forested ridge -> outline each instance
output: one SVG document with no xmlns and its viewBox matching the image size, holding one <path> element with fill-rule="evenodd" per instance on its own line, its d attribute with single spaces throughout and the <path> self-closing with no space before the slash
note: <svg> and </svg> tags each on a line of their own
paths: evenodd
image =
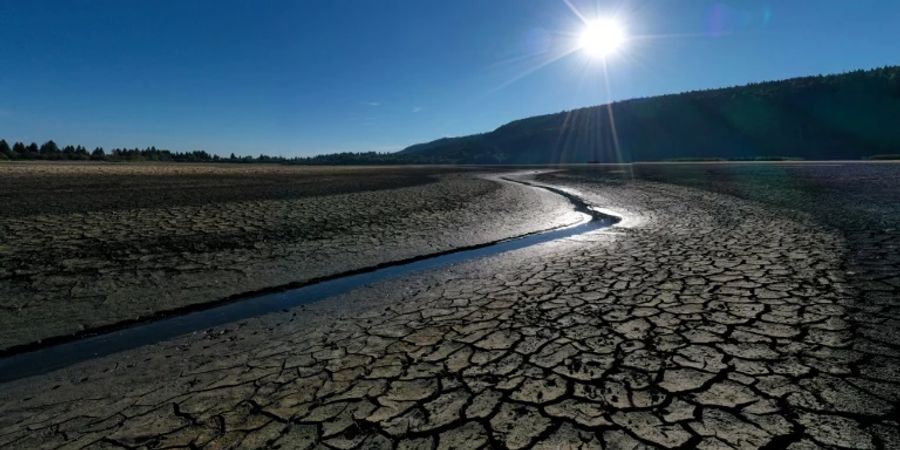
<svg viewBox="0 0 900 450">
<path fill-rule="evenodd" d="M 900 153 L 900 66 L 826 76 L 815 76 L 630 100 L 512 121 L 489 133 L 439 140 L 406 148 L 401 153 L 455 162 L 482 163 L 540 163 L 629 162 L 687 159 L 858 159 Z"/>
</svg>

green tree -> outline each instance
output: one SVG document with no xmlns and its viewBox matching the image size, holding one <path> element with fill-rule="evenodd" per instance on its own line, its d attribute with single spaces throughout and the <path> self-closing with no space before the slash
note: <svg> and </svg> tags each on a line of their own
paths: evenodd
<svg viewBox="0 0 900 450">
<path fill-rule="evenodd" d="M 72 145 L 68 145 L 63 147 L 61 151 L 61 155 L 62 159 L 66 159 L 69 160 L 74 159 L 75 155 L 75 147 Z M 56 155 L 53 159 L 58 159 L 60 155 Z"/>
<path fill-rule="evenodd" d="M 53 140 L 49 140 L 40 146 L 39 152 L 42 157 L 47 158 L 59 155 L 60 151 L 59 147 L 57 145 Z"/>
<path fill-rule="evenodd" d="M 26 147 L 25 146 L 22 142 L 16 142 L 13 146 L 13 151 L 14 157 L 16 157 L 20 158 L 24 157 L 27 151 Z"/>
<path fill-rule="evenodd" d="M 13 152 L 9 145 L 5 140 L 1 139 L 0 140 L 0 155 L 2 155 L 6 157 L 6 159 L 12 159 L 13 155 Z"/>
</svg>

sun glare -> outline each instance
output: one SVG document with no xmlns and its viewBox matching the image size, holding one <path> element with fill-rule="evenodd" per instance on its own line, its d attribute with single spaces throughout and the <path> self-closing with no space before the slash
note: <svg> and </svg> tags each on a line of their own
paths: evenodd
<svg viewBox="0 0 900 450">
<path fill-rule="evenodd" d="M 593 21 L 586 23 L 579 37 L 578 46 L 590 56 L 598 58 L 605 58 L 611 56 L 623 47 L 627 38 L 624 27 L 615 19 L 607 18 L 593 20 Z"/>
</svg>

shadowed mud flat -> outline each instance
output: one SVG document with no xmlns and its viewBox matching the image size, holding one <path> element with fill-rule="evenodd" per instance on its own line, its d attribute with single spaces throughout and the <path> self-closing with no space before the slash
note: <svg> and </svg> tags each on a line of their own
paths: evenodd
<svg viewBox="0 0 900 450">
<path fill-rule="evenodd" d="M 567 201 L 549 192 L 535 193 L 530 188 L 444 168 L 312 168 L 273 166 L 38 164 L 0 165 L 0 181 L 4 186 L 4 205 L 0 218 L 0 306 L 0 350 L 156 315 L 241 294 L 421 255 L 489 242 L 567 224 L 578 220 Z"/>
<path fill-rule="evenodd" d="M 590 204 L 625 218 L 611 228 L 357 290 L 334 299 L 217 328 L 81 364 L 50 374 L 0 385 L 0 446 L 15 448 L 67 445 L 74 448 L 192 447 L 197 448 L 751 448 L 899 448 L 900 361 L 897 264 L 892 223 L 896 211 L 897 169 L 862 165 L 852 169 L 801 169 L 807 182 L 779 185 L 759 176 L 735 178 L 727 165 L 718 167 L 689 183 L 687 175 L 641 173 L 620 168 L 544 174 L 533 182 L 575 191 Z M 850 174 L 856 174 L 839 189 L 820 194 L 814 188 Z M 851 204 L 855 205 L 853 222 L 830 221 Z M 739 193 L 767 192 L 767 199 Z M 781 170 L 760 164 L 756 170 Z"/>
</svg>

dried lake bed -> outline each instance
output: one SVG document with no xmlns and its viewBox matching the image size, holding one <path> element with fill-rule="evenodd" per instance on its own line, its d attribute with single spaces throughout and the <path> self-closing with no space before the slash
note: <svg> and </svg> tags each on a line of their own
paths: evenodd
<svg viewBox="0 0 900 450">
<path fill-rule="evenodd" d="M 0 191 L 5 194 L 0 230 L 5 239 L 0 248 L 0 306 L 5 312 L 0 320 L 0 351 L 184 309 L 242 294 L 308 280 L 406 258 L 487 242 L 572 223 L 577 219 L 567 201 L 555 195 L 446 168 L 315 168 L 243 165 L 171 165 L 18 164 L 0 166 Z"/>
<path fill-rule="evenodd" d="M 325 301 L 230 324 L 76 365 L 56 372 L 0 385 L 0 447 L 190 448 L 900 448 L 900 427 L 895 418 L 900 402 L 900 195 L 900 164 L 798 164 L 684 164 L 580 167 L 522 177 L 531 182 L 577 193 L 585 202 L 624 218 L 613 227 L 365 287 Z M 80 242 L 78 223 L 111 225 L 118 246 L 133 239 L 162 256 L 105 278 L 137 293 L 149 288 L 135 274 L 178 261 L 214 261 L 177 278 L 165 298 L 187 292 L 212 294 L 288 278 L 265 278 L 271 268 L 261 261 L 314 253 L 317 245 L 344 256 L 356 246 L 375 249 L 371 261 L 402 254 L 384 252 L 392 242 L 412 253 L 547 228 L 564 221 L 572 206 L 555 194 L 483 177 L 483 171 L 435 168 L 396 169 L 397 180 L 353 176 L 357 190 L 333 196 L 303 195 L 284 187 L 303 170 L 348 169 L 240 168 L 288 173 L 271 187 L 241 187 L 257 175 L 223 184 L 249 197 L 175 201 L 161 193 L 160 204 L 134 202 L 134 208 L 105 207 L 104 200 L 86 200 L 105 221 L 76 210 L 35 211 L 21 205 L 2 218 L 6 236 L 0 256 L 37 254 L 42 245 L 81 257 Z M 216 252 L 198 230 L 221 230 L 248 221 L 259 237 L 299 220 L 299 230 L 326 230 L 353 214 L 352 225 L 315 240 L 299 234 L 247 249 L 226 267 L 259 267 L 240 282 L 217 282 L 217 262 L 235 250 Z M 30 312 L 33 321 L 56 314 L 53 308 L 75 299 L 70 284 L 49 296 L 40 284 L 6 288 L 39 309 Z M 171 215 L 197 219 L 177 247 L 155 243 L 181 227 L 161 228 L 154 240 L 140 240 Z M 309 267 L 347 269 L 327 257 L 321 264 L 287 266 L 311 277 Z M 39 273 L 43 263 L 36 256 L 12 261 Z M 24 342 L 38 331 L 5 332 L 7 342 Z M 188 281 L 208 277 L 210 289 L 192 289 Z M 173 166 L 180 170 L 227 171 L 231 168 Z M 141 259 L 123 251 L 122 264 Z M 16 276 L 5 264 L 4 283 Z M 144 170 L 115 165 L 114 171 Z M 327 219 L 316 229 L 313 216 Z M 71 273 L 73 280 L 94 271 Z"/>
</svg>

